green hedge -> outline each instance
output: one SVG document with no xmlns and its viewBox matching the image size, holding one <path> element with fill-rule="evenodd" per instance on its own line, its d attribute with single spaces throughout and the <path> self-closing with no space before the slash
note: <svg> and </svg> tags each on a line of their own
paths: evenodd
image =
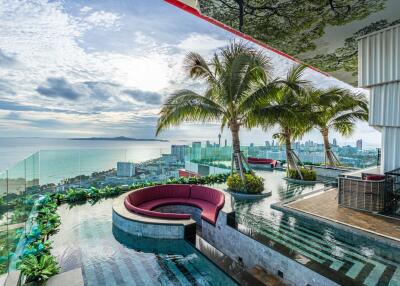
<svg viewBox="0 0 400 286">
<path fill-rule="evenodd" d="M 253 194 L 258 194 L 263 192 L 264 190 L 264 179 L 258 176 L 257 176 L 250 174 L 245 174 L 245 182 L 244 184 L 241 178 L 237 173 L 227 177 L 227 185 L 230 191 L 235 192 L 239 192 Z"/>
<path fill-rule="evenodd" d="M 316 181 L 317 175 L 315 170 L 304 168 L 303 167 L 299 169 L 305 181 Z M 302 180 L 298 173 L 296 169 L 287 169 L 287 176 L 292 179 Z"/>
</svg>

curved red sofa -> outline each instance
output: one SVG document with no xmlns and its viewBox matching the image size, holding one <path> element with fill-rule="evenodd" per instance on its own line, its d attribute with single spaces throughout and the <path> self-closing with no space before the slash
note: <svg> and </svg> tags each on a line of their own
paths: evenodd
<svg viewBox="0 0 400 286">
<path fill-rule="evenodd" d="M 267 164 L 271 165 L 271 167 L 275 168 L 278 162 L 279 161 L 271 159 L 265 158 L 260 158 L 248 157 L 247 161 L 248 161 L 249 164 L 254 164 L 267 165 Z"/>
<path fill-rule="evenodd" d="M 167 205 L 187 205 L 196 207 L 202 210 L 201 217 L 208 222 L 215 225 L 219 211 L 223 206 L 225 201 L 225 197 L 223 193 L 215 189 L 204 186 L 180 184 L 168 184 L 149 187 L 136 190 L 127 195 L 124 202 L 126 208 L 131 211 L 140 214 L 151 217 L 173 219 L 189 219 L 191 214 L 165 213 L 154 211 L 156 208 Z"/>
</svg>

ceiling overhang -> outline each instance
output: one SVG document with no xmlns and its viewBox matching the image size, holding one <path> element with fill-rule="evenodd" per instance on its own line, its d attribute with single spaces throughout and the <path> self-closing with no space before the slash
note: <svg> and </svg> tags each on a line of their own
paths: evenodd
<svg viewBox="0 0 400 286">
<path fill-rule="evenodd" d="M 165 0 L 165 1 L 247 40 L 251 41 L 290 59 L 296 62 L 307 64 L 310 68 L 335 77 L 352 85 L 357 85 L 358 57 L 358 50 L 357 39 L 361 36 L 400 23 L 400 0 L 337 0 L 315 1 L 293 0 L 176 0 Z"/>
</svg>

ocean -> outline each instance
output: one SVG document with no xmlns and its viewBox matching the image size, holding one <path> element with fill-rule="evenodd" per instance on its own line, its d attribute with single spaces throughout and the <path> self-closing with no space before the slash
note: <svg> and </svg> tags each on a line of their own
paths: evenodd
<svg viewBox="0 0 400 286">
<path fill-rule="evenodd" d="M 65 159 L 74 160 L 74 156 L 79 156 L 85 153 L 89 156 L 93 156 L 92 160 L 96 160 L 96 154 L 101 154 L 97 158 L 112 156 L 114 155 L 120 159 L 125 159 L 129 161 L 138 162 L 158 157 L 163 153 L 169 153 L 172 142 L 146 141 L 124 141 L 102 140 L 76 140 L 52 138 L 0 138 L 0 173 L 15 166 L 18 162 L 27 158 L 38 151 L 42 150 L 41 155 L 48 157 L 55 154 L 64 154 Z M 173 143 L 186 144 L 189 142 L 175 142 Z M 78 152 L 79 148 L 83 152 Z M 81 160 L 82 161 L 90 158 L 86 158 Z"/>
</svg>

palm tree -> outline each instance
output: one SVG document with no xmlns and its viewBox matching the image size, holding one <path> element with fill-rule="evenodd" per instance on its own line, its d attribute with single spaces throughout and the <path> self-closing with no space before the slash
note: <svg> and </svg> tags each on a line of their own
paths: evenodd
<svg viewBox="0 0 400 286">
<path fill-rule="evenodd" d="M 344 136 L 350 135 L 354 130 L 355 122 L 359 120 L 366 121 L 368 120 L 368 103 L 366 97 L 360 93 L 353 93 L 347 90 L 338 88 L 331 88 L 327 89 L 315 89 L 310 92 L 314 104 L 314 108 L 312 121 L 323 136 L 324 147 L 327 161 L 329 165 L 334 166 L 340 165 L 340 162 L 332 151 L 329 141 L 329 131 L 334 130 Z"/>
<path fill-rule="evenodd" d="M 285 145 L 286 149 L 286 156 L 288 169 L 296 169 L 301 179 L 302 175 L 298 167 L 298 159 L 292 148 L 292 141 L 303 136 L 308 131 L 314 126 L 310 123 L 309 116 L 311 108 L 311 103 L 308 96 L 308 81 L 302 79 L 306 66 L 302 65 L 296 65 L 291 68 L 284 79 L 279 79 L 274 81 L 276 89 L 274 96 L 269 96 L 267 101 L 257 109 L 253 111 L 255 118 L 254 122 L 261 125 L 265 130 L 277 125 L 280 131 L 273 136 Z"/>
<path fill-rule="evenodd" d="M 171 95 L 162 106 L 158 121 L 156 135 L 168 127 L 180 124 L 185 121 L 210 122 L 221 122 L 221 131 L 227 126 L 231 132 L 232 137 L 233 159 L 236 170 L 243 179 L 244 162 L 240 147 L 239 130 L 243 127 L 251 126 L 253 118 L 251 112 L 258 103 L 269 94 L 273 93 L 274 87 L 273 83 L 268 84 L 269 58 L 262 52 L 254 49 L 243 43 L 233 43 L 214 55 L 211 61 L 207 62 L 202 56 L 196 53 L 189 53 L 185 59 L 186 71 L 191 78 L 204 80 L 207 85 L 206 91 L 202 94 L 186 89 L 178 91 Z"/>
</svg>

